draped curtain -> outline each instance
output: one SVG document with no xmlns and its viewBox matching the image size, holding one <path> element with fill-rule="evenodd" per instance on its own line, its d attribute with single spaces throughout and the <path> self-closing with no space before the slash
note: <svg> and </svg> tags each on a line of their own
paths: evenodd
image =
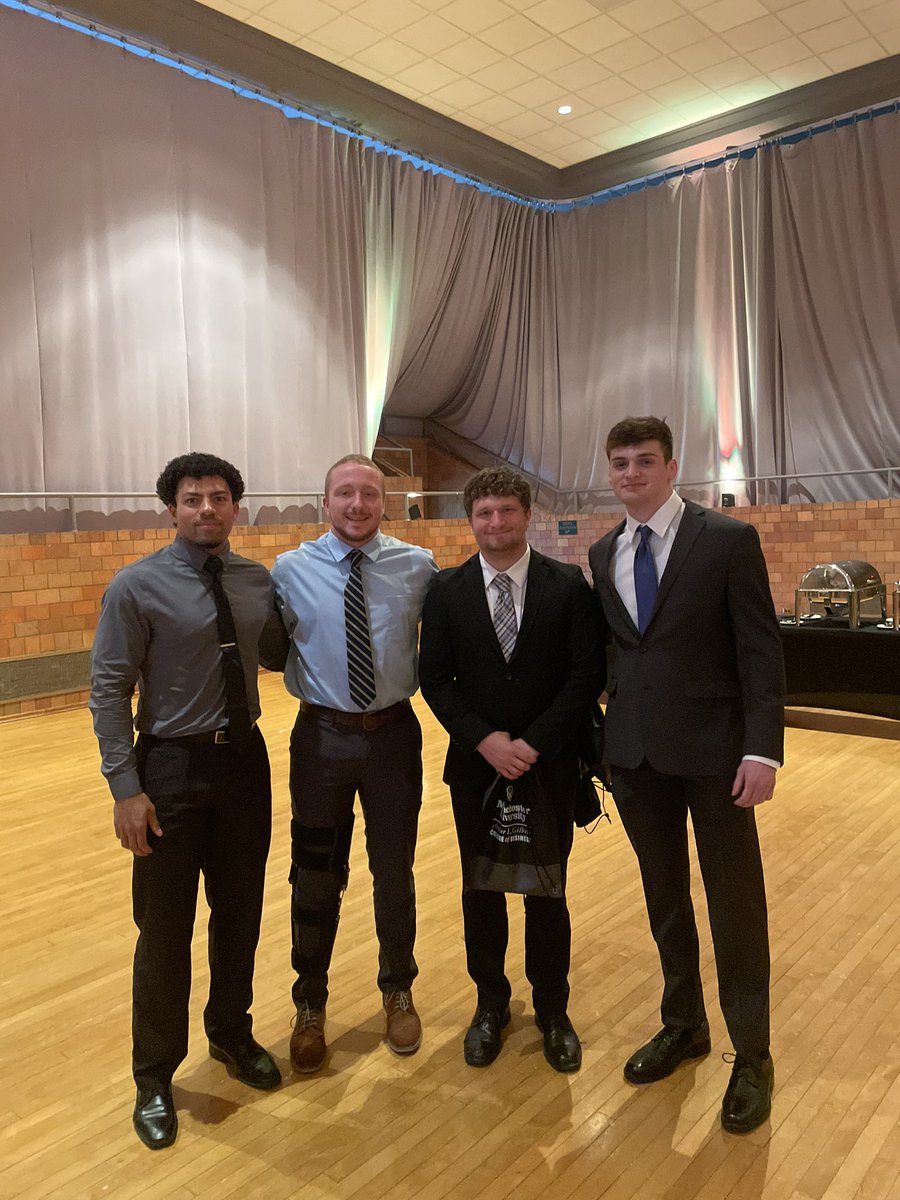
<svg viewBox="0 0 900 1200">
<path fill-rule="evenodd" d="M 741 500 L 836 499 L 885 496 L 888 480 L 872 471 L 900 463 L 897 393 L 900 365 L 900 116 L 880 116 L 677 177 L 602 204 L 567 211 L 512 202 L 379 151 L 326 126 L 300 119 L 21 12 L 0 8 L 0 263 L 0 456 L 3 491 L 151 492 L 163 462 L 191 447 L 235 460 L 255 494 L 251 520 L 291 510 L 287 493 L 319 490 L 328 464 L 345 453 L 370 451 L 383 414 L 423 418 L 435 436 L 474 461 L 497 456 L 528 472 L 544 505 L 562 511 L 603 502 L 606 431 L 621 416 L 650 412 L 670 418 L 683 481 L 717 480 Z M 868 471 L 755 486 L 746 476 Z"/>
</svg>

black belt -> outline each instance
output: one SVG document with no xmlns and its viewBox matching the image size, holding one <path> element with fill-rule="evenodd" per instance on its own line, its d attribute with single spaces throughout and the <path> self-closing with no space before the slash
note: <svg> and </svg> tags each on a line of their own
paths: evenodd
<svg viewBox="0 0 900 1200">
<path fill-rule="evenodd" d="M 324 706 L 311 704 L 301 699 L 300 713 L 305 719 L 329 722 L 337 727 L 369 732 L 376 730 L 399 720 L 411 710 L 411 704 L 407 698 L 383 709 L 369 712 L 353 713 Z"/>
<path fill-rule="evenodd" d="M 162 736 L 142 733 L 140 736 L 145 740 L 157 742 L 172 742 L 184 745 L 195 745 L 204 744 L 227 745 L 231 742 L 228 726 L 220 729 L 193 734 L 172 736 Z M 252 729 L 256 729 L 256 723 L 254 722 Z"/>
</svg>

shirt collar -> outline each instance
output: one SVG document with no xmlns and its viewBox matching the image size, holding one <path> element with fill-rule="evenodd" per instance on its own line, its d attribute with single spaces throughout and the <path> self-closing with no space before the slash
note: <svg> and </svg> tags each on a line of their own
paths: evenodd
<svg viewBox="0 0 900 1200">
<path fill-rule="evenodd" d="M 361 546 L 351 546 L 345 543 L 330 530 L 324 536 L 325 543 L 336 561 L 341 561 L 355 550 L 360 550 L 366 557 L 376 561 L 383 545 L 383 536 L 379 530 L 370 541 Z"/>
<path fill-rule="evenodd" d="M 479 552 L 479 559 L 486 589 L 489 587 L 498 574 L 506 574 L 517 587 L 521 588 L 526 581 L 530 562 L 531 550 L 528 545 L 524 554 L 512 566 L 501 572 L 489 564 Z"/>
<path fill-rule="evenodd" d="M 194 567 L 198 572 L 203 570 L 207 561 L 211 556 L 207 550 L 187 542 L 177 534 L 171 545 L 172 553 L 182 561 Z M 226 541 L 224 550 L 217 556 L 223 561 L 223 568 L 227 568 L 230 556 L 230 543 Z"/>
<path fill-rule="evenodd" d="M 640 522 L 631 516 L 627 516 L 625 532 L 627 538 L 632 539 L 636 536 L 638 528 L 642 525 L 647 525 L 655 534 L 661 538 L 665 536 L 676 517 L 680 515 L 684 507 L 684 501 L 673 491 L 667 499 L 648 520 Z"/>
</svg>

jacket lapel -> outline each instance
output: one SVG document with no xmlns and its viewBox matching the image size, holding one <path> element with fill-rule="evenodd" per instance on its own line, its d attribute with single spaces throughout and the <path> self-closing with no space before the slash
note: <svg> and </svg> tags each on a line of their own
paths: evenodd
<svg viewBox="0 0 900 1200">
<path fill-rule="evenodd" d="M 651 624 L 670 591 L 695 543 L 705 526 L 705 514 L 702 508 L 686 500 L 685 507 L 659 587 L 650 619 Z"/>
<path fill-rule="evenodd" d="M 528 571 L 521 625 L 519 629 L 515 646 L 510 661 L 514 659 L 530 635 L 546 589 L 548 571 L 542 555 L 532 549 Z"/>
<path fill-rule="evenodd" d="M 463 567 L 463 578 L 470 602 L 465 609 L 471 616 L 474 628 L 480 639 L 496 653 L 503 662 L 505 661 L 497 636 L 484 583 L 484 578 L 478 552 L 466 561 Z"/>
<path fill-rule="evenodd" d="M 618 539 L 625 531 L 626 523 L 624 519 L 601 543 L 601 549 L 598 576 L 604 604 L 608 617 L 610 607 L 621 623 L 627 636 L 637 641 L 641 636 L 618 592 L 610 574 L 612 559 Z"/>
</svg>

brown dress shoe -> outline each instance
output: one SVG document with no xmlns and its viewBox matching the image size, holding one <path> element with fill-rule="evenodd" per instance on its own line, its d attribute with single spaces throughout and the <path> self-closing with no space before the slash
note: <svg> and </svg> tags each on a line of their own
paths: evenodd
<svg viewBox="0 0 900 1200">
<path fill-rule="evenodd" d="M 327 1048 L 324 1035 L 325 1009 L 313 1010 L 305 1003 L 298 1006 L 290 1042 L 290 1057 L 293 1068 L 300 1073 L 314 1073 L 324 1064 Z"/>
<path fill-rule="evenodd" d="M 413 1003 L 410 990 L 403 990 L 384 994 L 383 1003 L 386 1021 L 386 1040 L 391 1050 L 398 1054 L 411 1054 L 418 1050 L 421 1042 L 421 1022 Z"/>
</svg>

